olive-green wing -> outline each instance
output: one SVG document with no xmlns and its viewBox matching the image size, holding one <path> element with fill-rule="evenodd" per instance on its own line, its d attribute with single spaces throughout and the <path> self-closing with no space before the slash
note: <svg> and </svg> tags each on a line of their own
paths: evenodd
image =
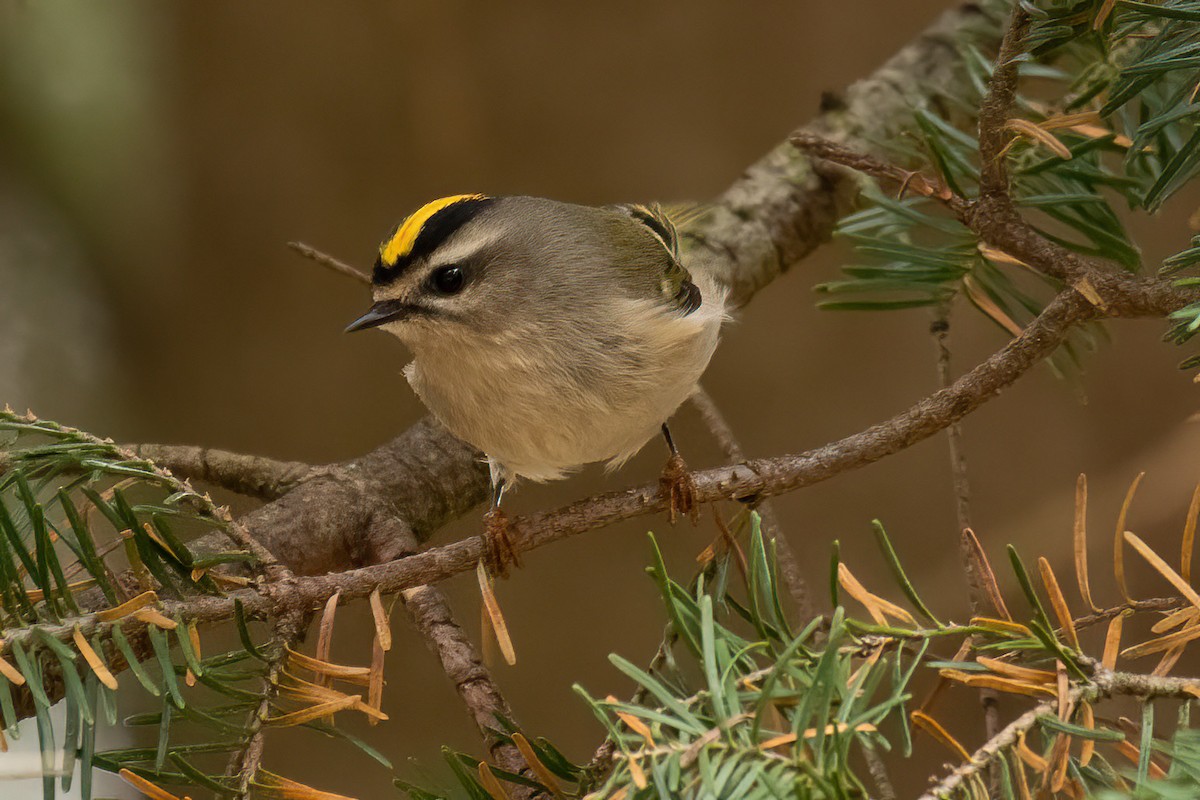
<svg viewBox="0 0 1200 800">
<path fill-rule="evenodd" d="M 679 255 L 679 234 L 676 220 L 658 204 L 626 204 L 614 207 L 641 223 L 657 238 L 669 254 L 664 271 L 660 277 L 662 296 L 666 302 L 686 315 L 695 311 L 702 304 L 702 297 L 689 272 L 681 263 Z M 689 215 L 688 220 L 697 218 Z"/>
</svg>

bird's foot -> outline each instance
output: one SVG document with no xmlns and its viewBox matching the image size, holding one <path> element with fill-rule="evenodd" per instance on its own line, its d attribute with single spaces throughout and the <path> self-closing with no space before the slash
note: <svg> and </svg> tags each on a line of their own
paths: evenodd
<svg viewBox="0 0 1200 800">
<path fill-rule="evenodd" d="M 660 476 L 660 493 L 668 505 L 668 515 L 670 523 L 674 525 L 679 515 L 683 514 L 690 517 L 694 526 L 699 523 L 699 505 L 696 499 L 696 488 L 690 472 L 681 456 L 676 452 L 670 456 Z"/>
<path fill-rule="evenodd" d="M 515 546 L 510 535 L 508 518 L 504 511 L 499 508 L 493 508 L 484 515 L 484 564 L 490 574 L 500 578 L 507 578 L 509 566 L 521 567 L 519 552 Z"/>
</svg>

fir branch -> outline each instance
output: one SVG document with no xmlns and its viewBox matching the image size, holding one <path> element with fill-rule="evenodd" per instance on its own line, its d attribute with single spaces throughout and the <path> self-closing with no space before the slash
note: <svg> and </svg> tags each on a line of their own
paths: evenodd
<svg viewBox="0 0 1200 800">
<path fill-rule="evenodd" d="M 1159 697 L 1194 699 L 1200 688 L 1200 678 L 1162 677 L 1100 669 L 1094 672 L 1089 683 L 1076 684 L 1069 691 L 1067 700 L 1071 705 L 1116 696 L 1132 696 L 1143 700 Z M 923 794 L 918 800 L 944 800 L 964 788 L 974 778 L 1017 742 L 1019 738 L 1033 729 L 1041 717 L 1057 714 L 1061 701 L 1057 698 L 1041 703 L 1015 719 L 973 753 L 969 762 L 956 768 Z"/>
<path fill-rule="evenodd" d="M 812 157 L 822 159 L 897 186 L 897 196 L 902 197 L 909 192 L 938 201 L 956 213 L 965 213 L 970 202 L 939 179 L 929 177 L 918 171 L 903 168 L 880 157 L 860 151 L 846 144 L 831 140 L 815 132 L 802 130 L 792 135 L 788 140 L 793 146 Z"/>
<path fill-rule="evenodd" d="M 961 424 L 955 421 L 946 428 L 957 522 L 960 535 L 964 529 L 972 527 L 970 511 L 970 490 L 965 453 L 963 446 Z M 948 389 L 952 383 L 951 356 L 948 341 L 950 329 L 949 309 L 943 306 L 929 329 L 935 343 L 938 384 L 940 389 Z M 983 595 L 972 587 L 973 604 L 977 613 Z"/>
<path fill-rule="evenodd" d="M 1176 597 L 1162 597 L 1158 598 L 1135 599 L 1130 602 L 1079 617 L 1074 620 L 1074 624 L 1077 629 L 1081 629 L 1109 621 L 1115 617 L 1130 611 L 1172 611 L 1186 605 L 1186 601 Z"/>
<path fill-rule="evenodd" d="M 415 628 L 423 637 L 464 704 L 494 763 L 505 771 L 516 774 L 529 773 L 529 768 L 523 756 L 510 737 L 502 733 L 505 723 L 515 722 L 515 716 L 492 673 L 476 648 L 454 617 L 447 598 L 436 585 L 421 585 L 401 590 L 400 595 L 403 606 Z M 411 529 L 397 518 L 391 517 L 383 521 L 378 535 L 392 538 L 399 549 L 396 557 L 406 557 L 419 552 L 420 546 Z M 531 793 L 519 794 L 523 797 L 532 797 Z"/>
<path fill-rule="evenodd" d="M 957 421 L 946 427 L 958 531 L 960 542 L 960 555 L 968 585 L 972 616 L 982 616 L 987 606 L 987 593 L 981 584 L 978 570 L 974 568 L 975 556 L 968 533 L 972 525 L 970 515 L 970 492 L 966 458 L 963 443 L 961 423 Z M 944 389 L 951 385 L 951 354 L 948 343 L 950 326 L 948 306 L 942 305 L 930 329 L 935 344 L 938 385 Z M 985 735 L 990 740 L 1000 731 L 998 693 L 995 689 L 984 687 L 979 690 L 979 702 L 983 710 Z M 999 777 L 995 769 L 989 771 L 989 783 L 995 795 Z"/>
<path fill-rule="evenodd" d="M 286 662 L 288 650 L 301 639 L 307 627 L 305 615 L 293 611 L 278 618 L 272 628 L 275 651 L 269 662 L 263 681 L 261 701 L 248 717 L 251 727 L 251 734 L 231 757 L 227 774 L 237 780 L 237 800 L 248 800 L 260 771 L 265 748 L 266 720 L 278 695 L 281 675 Z"/>
</svg>

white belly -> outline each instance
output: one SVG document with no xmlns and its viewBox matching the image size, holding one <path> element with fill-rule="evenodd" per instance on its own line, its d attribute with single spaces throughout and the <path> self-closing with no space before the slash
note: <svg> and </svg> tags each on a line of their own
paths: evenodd
<svg viewBox="0 0 1200 800">
<path fill-rule="evenodd" d="M 553 480 L 587 463 L 607 460 L 612 467 L 620 465 L 660 431 L 660 427 L 694 390 L 716 346 L 724 315 L 721 294 L 706 291 L 704 305 L 687 317 L 652 306 L 606 317 L 605 329 L 587 334 L 573 330 L 570 347 L 548 341 L 549 337 L 511 337 L 506 341 L 447 343 L 445 347 L 422 348 L 405 372 L 412 386 L 434 415 L 455 435 L 484 452 L 508 481 L 520 476 L 535 481 Z"/>
</svg>

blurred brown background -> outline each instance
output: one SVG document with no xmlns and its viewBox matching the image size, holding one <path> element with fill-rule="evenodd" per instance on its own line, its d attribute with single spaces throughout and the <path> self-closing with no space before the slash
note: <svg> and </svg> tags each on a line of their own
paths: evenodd
<svg viewBox="0 0 1200 800">
<path fill-rule="evenodd" d="M 405 428 L 423 412 L 399 373 L 407 355 L 385 335 L 340 333 L 368 302 L 364 288 L 293 256 L 283 243 L 298 238 L 365 268 L 390 225 L 430 198 L 457 192 L 529 193 L 588 203 L 709 198 L 817 109 L 819 95 L 867 74 L 945 8 L 946 2 L 603 4 L 340 3 L 25 3 L 0 1 L 0 401 L 124 441 L 196 443 L 313 462 L 353 457 Z M 1174 366 L 1184 354 L 1159 342 L 1160 322 L 1112 325 L 1113 342 L 1090 359 L 1085 404 L 1041 368 L 967 420 L 965 427 L 976 527 L 996 560 L 1010 541 L 1069 570 L 1072 494 L 1079 471 L 1091 476 L 1095 570 L 1110 560 L 1107 538 L 1125 487 L 1138 470 L 1149 471 L 1129 524 L 1173 553 L 1196 471 L 1195 388 Z M 935 388 L 933 350 L 925 311 L 868 316 L 816 312 L 809 287 L 833 276 L 845 253 L 831 245 L 759 296 L 729 329 L 705 381 L 752 456 L 799 452 L 885 419 Z M 526 729 L 549 736 L 582 761 L 598 742 L 598 728 L 569 688 L 575 680 L 600 696 L 629 691 L 605 657 L 612 650 L 644 662 L 655 648 L 663 621 L 644 567 L 647 529 L 658 531 L 681 578 L 714 531 L 670 530 L 655 517 L 593 533 L 533 554 L 501 591 L 521 660 L 499 676 Z M 889 585 L 869 537 L 869 520 L 884 519 L 916 583 L 943 614 L 965 617 L 945 441 L 941 436 L 893 458 L 777 501 L 787 534 L 822 599 L 830 540 L 840 538 L 845 560 L 879 592 Z M 439 773 L 439 744 L 479 751 L 466 717 L 431 657 L 398 616 L 386 707 L 393 720 L 370 737 L 410 778 L 409 755 Z M 364 797 L 392 797 L 385 771 L 357 755 L 298 737 L 268 745 L 267 764 L 326 789 Z M 656 443 L 621 473 L 605 478 L 598 469 L 550 487 L 527 486 L 510 499 L 518 512 L 653 478 L 663 457 Z M 968 309 L 958 307 L 953 335 L 956 365 L 971 365 L 1004 343 L 1003 335 Z M 1142 233 L 1148 264 L 1186 244 L 1186 199 Z M 674 427 L 691 464 L 704 468 L 721 458 L 692 410 L 684 409 Z M 335 653 L 350 663 L 370 659 L 361 609 L 344 610 Z M 462 620 L 477 629 L 477 591 L 465 577 L 448 586 Z M 943 754 L 924 742 L 924 762 L 901 782 L 911 787 Z M 969 745 L 979 742 L 979 728 L 967 718 L 956 729 Z M 1138 591 L 1154 592 L 1155 579 L 1133 564 Z M 1111 582 L 1092 578 L 1101 598 L 1114 599 Z M 444 535 L 474 531 L 474 517 Z"/>
</svg>

